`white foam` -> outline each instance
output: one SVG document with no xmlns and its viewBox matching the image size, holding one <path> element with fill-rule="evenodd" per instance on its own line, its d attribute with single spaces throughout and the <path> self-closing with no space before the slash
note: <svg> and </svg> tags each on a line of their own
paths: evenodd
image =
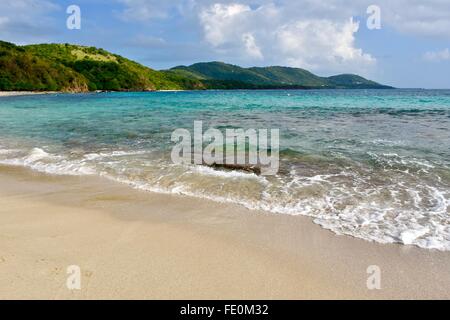
<svg viewBox="0 0 450 320">
<path fill-rule="evenodd" d="M 18 150 L 2 153 L 7 156 L 14 153 L 14 158 L 1 160 L 0 163 L 24 166 L 40 172 L 61 175 L 88 175 L 97 174 L 118 182 L 124 183 L 134 188 L 152 192 L 182 195 L 206 199 L 218 202 L 238 204 L 253 210 L 263 210 L 278 214 L 305 215 L 312 217 L 314 222 L 338 234 L 343 234 L 381 243 L 398 243 L 426 248 L 450 251 L 450 237 L 449 190 L 443 185 L 427 185 L 425 181 L 419 178 L 420 184 L 404 180 L 399 172 L 399 181 L 393 176 L 387 175 L 383 185 L 373 185 L 369 183 L 370 177 L 353 171 L 343 171 L 339 173 L 323 174 L 307 177 L 292 169 L 289 177 L 276 177 L 269 180 L 253 173 L 219 170 L 203 166 L 172 166 L 158 168 L 162 163 L 150 163 L 153 167 L 142 164 L 137 171 L 130 164 L 128 157 L 123 160 L 119 157 L 138 155 L 146 152 L 140 151 L 132 152 L 118 151 L 90 154 L 78 159 L 72 159 L 46 151 L 42 148 L 34 148 L 27 153 L 17 157 Z M 220 188 L 206 192 L 201 187 L 195 188 L 195 175 L 202 176 L 202 179 L 210 179 L 211 183 L 219 183 L 228 187 L 245 181 L 246 189 L 253 184 L 262 190 L 259 196 L 253 196 L 237 189 L 232 193 L 220 193 Z M 147 173 L 147 169 L 156 170 L 153 178 L 147 179 L 140 175 Z M 98 161 L 105 158 L 114 158 L 114 167 L 105 167 L 109 162 Z M 383 158 L 399 160 L 398 155 L 385 154 Z M 174 181 L 164 186 L 164 178 Z M 420 160 L 416 164 L 421 166 L 429 164 Z M 383 192 L 388 194 L 388 198 L 383 198 Z M 176 169 L 167 171 L 167 167 Z M 138 157 L 137 164 L 141 163 Z"/>
<path fill-rule="evenodd" d="M 430 231 L 429 228 L 426 227 L 415 230 L 407 230 L 400 233 L 400 238 L 403 244 L 410 245 L 415 243 L 415 240 L 422 236 L 423 236 L 429 232 Z"/>
<path fill-rule="evenodd" d="M 40 148 L 33 148 L 28 154 L 22 157 L 16 158 L 4 159 L 0 161 L 1 164 L 17 166 L 23 166 L 39 172 L 58 175 L 92 175 L 96 173 L 96 171 L 88 166 L 83 161 L 69 160 L 66 159 L 62 156 L 50 154 Z"/>
<path fill-rule="evenodd" d="M 7 155 L 18 152 L 21 150 L 13 149 L 0 149 L 0 155 Z"/>
<path fill-rule="evenodd" d="M 140 155 L 149 153 L 149 151 L 114 151 L 110 152 L 92 153 L 84 155 L 84 158 L 88 160 L 93 160 L 106 158 L 115 157 L 119 157 L 136 155 Z"/>
<path fill-rule="evenodd" d="M 24 158 L 24 163 L 26 164 L 30 164 L 38 161 L 43 159 L 51 157 L 48 153 L 43 150 L 39 148 L 33 148 L 29 154 L 25 157 Z"/>
<path fill-rule="evenodd" d="M 392 146 L 390 147 L 396 146 L 400 146 L 405 145 L 405 142 L 400 140 L 401 141 L 396 141 L 385 139 L 376 139 L 368 142 L 375 145 L 388 146 Z"/>
<path fill-rule="evenodd" d="M 380 163 L 385 163 L 389 166 L 401 165 L 408 166 L 419 167 L 421 168 L 432 169 L 436 167 L 433 163 L 424 159 L 418 159 L 414 157 L 401 156 L 401 155 L 394 153 L 384 153 L 380 155 L 376 154 L 377 153 L 368 152 L 369 155 L 377 161 L 382 162 Z"/>
</svg>

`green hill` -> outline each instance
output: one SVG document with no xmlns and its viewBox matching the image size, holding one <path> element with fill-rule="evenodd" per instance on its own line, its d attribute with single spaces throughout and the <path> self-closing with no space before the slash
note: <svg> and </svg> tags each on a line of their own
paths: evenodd
<svg viewBox="0 0 450 320">
<path fill-rule="evenodd" d="M 189 79 L 176 74 L 157 71 L 144 66 L 120 56 L 108 52 L 102 49 L 66 44 L 47 44 L 20 46 L 5 42 L 0 42 L 0 90 L 25 90 L 48 91 L 61 91 L 78 92 L 100 90 L 125 91 L 138 91 L 172 89 L 202 89 L 204 84 L 194 79 Z"/>
<path fill-rule="evenodd" d="M 317 76 L 306 70 L 298 68 L 294 68 L 274 66 L 275 67 L 256 68 L 258 67 L 250 68 L 253 72 L 263 75 L 267 78 L 273 83 L 281 84 L 286 85 L 300 85 L 312 87 L 320 87 L 326 85 L 326 81 L 322 78 Z"/>
<path fill-rule="evenodd" d="M 227 82 L 244 84 L 248 87 L 263 88 L 367 88 L 391 88 L 355 75 L 346 74 L 329 77 L 320 77 L 306 70 L 298 68 L 282 67 L 278 66 L 245 68 L 220 62 L 211 62 L 209 63 L 199 63 L 188 66 L 179 66 L 170 70 L 182 76 L 190 76 L 203 81 L 208 86 L 213 86 L 217 82 L 223 84 Z"/>
<path fill-rule="evenodd" d="M 353 87 L 364 86 L 369 88 L 372 87 L 381 87 L 378 83 L 368 80 L 360 76 L 351 74 L 341 74 L 343 75 L 332 76 L 328 78 L 329 83 L 336 85 L 338 87 Z"/>
<path fill-rule="evenodd" d="M 28 90 L 33 91 L 86 91 L 88 88 L 86 79 L 80 74 L 60 63 L 34 55 L 23 47 L 19 47 L 9 43 L 0 41 L 0 90 L 9 91 L 15 90 L 20 91 Z"/>
<path fill-rule="evenodd" d="M 98 48 L 67 44 L 45 44 L 22 46 L 18 46 L 11 43 L 0 41 L 0 91 L 49 91 L 82 92 L 99 90 L 116 91 L 182 90 L 213 89 L 264 89 L 287 88 L 388 88 L 355 75 L 342 75 L 326 78 L 317 76 L 303 69 L 286 67 L 246 68 L 220 62 L 199 63 L 189 66 L 180 66 L 169 70 L 157 71 L 125 58 Z"/>
<path fill-rule="evenodd" d="M 180 71 L 181 69 L 183 75 L 188 75 L 190 74 L 194 76 L 198 79 L 219 80 L 226 80 L 243 82 L 258 85 L 270 84 L 273 82 L 264 76 L 249 69 L 241 68 L 241 67 L 221 62 L 211 62 L 207 63 L 199 63 L 186 67 L 182 66 L 171 69 L 173 71 Z"/>
</svg>

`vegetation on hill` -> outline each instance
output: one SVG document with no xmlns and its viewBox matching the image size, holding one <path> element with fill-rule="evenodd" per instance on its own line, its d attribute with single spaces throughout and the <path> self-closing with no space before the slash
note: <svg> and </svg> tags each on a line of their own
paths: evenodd
<svg viewBox="0 0 450 320">
<path fill-rule="evenodd" d="M 19 47 L 9 43 L 0 41 L 0 90 L 9 91 L 15 90 L 20 91 L 28 90 L 45 91 L 85 91 L 88 89 L 86 80 L 83 76 L 71 69 L 61 64 L 35 55 L 31 53 L 23 47 Z"/>
<path fill-rule="evenodd" d="M 0 41 L 0 91 L 53 91 L 80 92 L 100 90 L 115 91 L 131 91 L 199 89 L 264 89 L 287 88 L 385 88 L 383 86 L 355 75 L 341 75 L 328 78 L 322 78 L 302 69 L 282 67 L 252 68 L 245 68 L 220 62 L 200 63 L 188 67 L 182 66 L 163 71 L 157 71 L 125 58 L 98 48 L 66 44 L 45 44 L 22 46 L 18 46 L 11 43 Z"/>
<path fill-rule="evenodd" d="M 320 87 L 326 84 L 323 78 L 317 76 L 306 70 L 297 68 L 279 67 L 274 67 L 258 68 L 250 68 L 252 71 L 265 76 L 272 82 L 278 83 L 286 85 L 302 85 L 312 87 Z"/>
<path fill-rule="evenodd" d="M 198 63 L 185 68 L 184 66 L 171 69 L 175 71 L 182 70 L 184 75 L 192 75 L 199 79 L 203 79 L 225 81 L 223 80 L 232 81 L 244 82 L 246 83 L 262 85 L 271 83 L 270 79 L 269 79 L 264 76 L 247 69 L 237 66 L 220 62 L 212 62 L 208 63 Z"/>
<path fill-rule="evenodd" d="M 347 74 L 343 74 L 341 75 L 333 76 L 328 78 L 328 79 L 330 83 L 342 88 L 351 87 L 365 86 L 368 87 L 377 87 L 381 86 L 377 83 L 366 79 L 362 77 L 357 75 Z"/>
<path fill-rule="evenodd" d="M 118 55 L 112 54 L 102 49 L 98 49 L 93 47 L 85 47 L 66 44 L 43 44 L 26 46 L 25 49 L 35 55 L 61 64 L 84 76 L 87 81 L 88 89 L 92 91 L 97 90 L 126 91 L 145 91 L 150 90 L 194 88 L 202 85 L 197 81 L 191 81 L 179 77 L 154 70 L 127 59 Z"/>
<path fill-rule="evenodd" d="M 220 62 L 212 62 L 208 63 L 199 63 L 188 66 L 179 66 L 170 70 L 181 75 L 193 77 L 214 86 L 214 83 L 218 80 L 222 85 L 226 82 L 237 83 L 244 83 L 248 86 L 256 88 L 391 88 L 379 84 L 356 75 L 347 74 L 328 77 L 320 77 L 306 70 L 298 68 L 282 67 L 278 66 L 245 68 Z"/>
</svg>

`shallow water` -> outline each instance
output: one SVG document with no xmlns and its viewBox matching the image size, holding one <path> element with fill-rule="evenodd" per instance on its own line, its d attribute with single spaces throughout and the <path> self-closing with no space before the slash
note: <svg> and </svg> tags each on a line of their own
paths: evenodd
<svg viewBox="0 0 450 320">
<path fill-rule="evenodd" d="M 24 166 L 51 174 L 100 175 L 149 191 L 184 194 L 226 202 L 238 203 L 250 208 L 267 210 L 277 214 L 310 215 L 316 223 L 339 234 L 346 234 L 383 243 L 395 242 L 450 251 L 450 90 L 335 90 L 281 91 L 238 91 L 119 93 L 6 97 L 0 98 L 0 163 Z M 281 167 L 278 175 L 266 177 L 244 172 L 221 170 L 201 166 L 173 164 L 170 158 L 172 131 L 177 128 L 192 129 L 194 120 L 202 120 L 205 128 L 281 129 L 280 153 Z"/>
</svg>

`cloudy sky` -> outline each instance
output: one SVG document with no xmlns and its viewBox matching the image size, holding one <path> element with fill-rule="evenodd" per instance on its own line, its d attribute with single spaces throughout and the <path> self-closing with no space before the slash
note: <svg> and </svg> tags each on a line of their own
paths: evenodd
<svg viewBox="0 0 450 320">
<path fill-rule="evenodd" d="M 11 0 L 0 0 L 0 39 L 20 44 L 56 42 L 65 42 L 97 46 L 133 59 L 156 69 L 163 69 L 178 65 L 217 60 L 247 66 L 281 65 L 305 68 L 324 76 L 342 73 L 357 73 L 377 81 L 399 87 L 450 88 L 450 0 L 361 0 L 357 1 L 335 0 L 172 0 Z M 81 10 L 81 30 L 69 30 L 66 26 L 68 5 L 78 5 Z M 368 9 L 373 4 L 381 9 L 381 29 L 369 29 L 367 23 L 370 16 Z"/>
</svg>

